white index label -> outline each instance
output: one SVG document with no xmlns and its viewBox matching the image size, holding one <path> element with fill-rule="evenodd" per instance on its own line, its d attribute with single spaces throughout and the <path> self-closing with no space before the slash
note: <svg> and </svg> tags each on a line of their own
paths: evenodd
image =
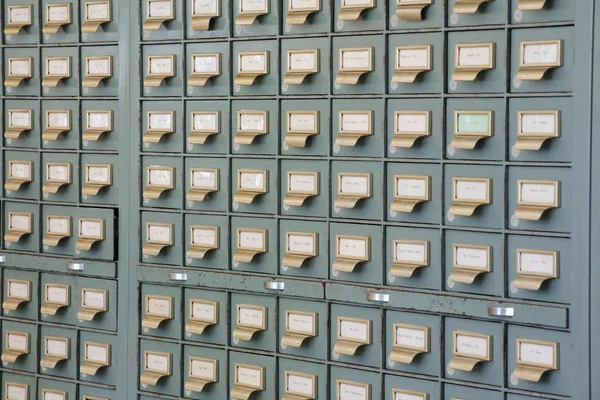
<svg viewBox="0 0 600 400">
<path fill-rule="evenodd" d="M 149 17 L 171 17 L 172 5 L 171 1 L 150 1 L 149 4 Z"/>
<path fill-rule="evenodd" d="M 67 340 L 46 339 L 46 353 L 50 355 L 57 356 L 66 357 L 67 353 Z"/>
<path fill-rule="evenodd" d="M 488 186 L 487 182 L 462 180 L 455 181 L 456 188 L 455 189 L 456 198 L 466 200 L 487 200 Z"/>
<path fill-rule="evenodd" d="M 370 67 L 371 55 L 370 51 L 364 50 L 343 50 L 342 52 L 341 69 L 364 69 Z"/>
<path fill-rule="evenodd" d="M 215 246 L 216 243 L 215 230 L 211 229 L 193 228 L 192 235 L 192 242 L 194 245 Z"/>
<path fill-rule="evenodd" d="M 470 66 L 489 65 L 491 61 L 491 49 L 487 46 L 483 46 L 479 47 L 459 47 L 458 53 L 458 66 Z"/>
<path fill-rule="evenodd" d="M 214 55 L 206 56 L 198 55 L 194 57 L 193 63 L 194 73 L 218 73 L 218 58 Z"/>
<path fill-rule="evenodd" d="M 194 0 L 194 6 L 193 15 L 215 15 L 217 12 L 217 0 Z"/>
<path fill-rule="evenodd" d="M 245 231 L 241 231 L 239 234 L 239 247 L 249 249 L 262 249 L 264 244 L 264 236 L 263 232 Z"/>
<path fill-rule="evenodd" d="M 292 10 L 311 9 L 315 9 L 319 7 L 319 0 L 290 0 L 290 9 Z"/>
<path fill-rule="evenodd" d="M 29 23 L 30 21 L 30 9 L 29 5 L 24 7 L 20 7 L 10 8 L 9 21 L 9 23 Z"/>
<path fill-rule="evenodd" d="M 241 13 L 242 12 L 264 11 L 266 9 L 267 5 L 266 0 L 241 0 L 240 9 Z"/>
<path fill-rule="evenodd" d="M 427 181 L 423 179 L 405 178 L 397 178 L 397 187 L 396 196 L 401 197 L 416 197 L 423 198 L 427 196 Z"/>
<path fill-rule="evenodd" d="M 314 390 L 313 386 L 314 382 L 312 378 L 291 373 L 287 374 L 286 391 L 305 395 L 310 396 L 309 399 L 313 397 Z"/>
<path fill-rule="evenodd" d="M 217 131 L 217 113 L 202 113 L 200 114 L 194 114 L 193 121 L 193 128 L 191 128 L 195 131 Z"/>
<path fill-rule="evenodd" d="M 44 395 L 42 400 L 67 400 L 65 399 L 65 395 L 64 393 L 44 392 Z"/>
<path fill-rule="evenodd" d="M 147 301 L 148 301 L 147 308 L 148 306 L 147 312 L 152 314 L 161 316 L 170 317 L 172 308 L 170 299 L 165 299 L 153 297 L 149 297 Z"/>
<path fill-rule="evenodd" d="M 173 74 L 173 59 L 170 57 L 154 57 L 150 59 L 150 63 L 149 74 Z"/>
<path fill-rule="evenodd" d="M 308 52 L 304 53 L 298 52 L 290 52 L 288 55 L 288 66 L 291 71 L 297 70 L 301 71 L 306 70 L 315 70 L 316 66 L 315 52 Z"/>
<path fill-rule="evenodd" d="M 48 115 L 48 126 L 51 128 L 68 128 L 69 124 L 69 114 L 66 112 L 50 112 L 46 115 Z"/>
<path fill-rule="evenodd" d="M 9 63 L 9 75 L 29 75 L 30 73 L 30 60 L 28 59 L 25 59 L 21 60 L 10 60 Z"/>
<path fill-rule="evenodd" d="M 289 131 L 304 132 L 314 132 L 316 125 L 316 117 L 314 113 L 290 112 L 289 117 L 288 125 Z"/>
<path fill-rule="evenodd" d="M 312 193 L 317 190 L 316 183 L 314 175 L 306 174 L 290 174 L 288 178 L 288 190 L 291 192 L 308 192 Z"/>
<path fill-rule="evenodd" d="M 150 169 L 149 174 L 149 184 L 152 185 L 170 186 L 172 181 L 171 170 L 167 169 Z"/>
<path fill-rule="evenodd" d="M 9 123 L 11 127 L 29 127 L 31 124 L 31 114 L 28 112 L 15 111 L 11 111 L 10 114 L 10 119 Z"/>
<path fill-rule="evenodd" d="M 368 400 L 368 394 L 367 387 L 349 384 L 347 383 L 339 383 L 338 387 L 339 391 L 339 400 Z"/>
<path fill-rule="evenodd" d="M 215 372 L 214 363 L 212 362 L 196 359 L 191 359 L 191 365 L 190 372 L 191 376 L 203 378 L 210 381 L 214 381 L 216 379 Z"/>
<path fill-rule="evenodd" d="M 47 18 L 49 22 L 59 22 L 68 21 L 69 17 L 69 7 L 66 5 L 50 5 L 48 8 L 48 14 Z"/>
<path fill-rule="evenodd" d="M 110 129 L 110 116 L 108 112 L 90 112 L 88 115 L 89 127 L 97 129 Z"/>
<path fill-rule="evenodd" d="M 88 344 L 86 347 L 87 352 L 86 357 L 91 361 L 104 364 L 108 363 L 108 349 L 103 346 Z"/>
<path fill-rule="evenodd" d="M 69 59 L 50 59 L 47 63 L 47 75 L 69 75 Z"/>
<path fill-rule="evenodd" d="M 312 334 L 314 329 L 315 323 L 314 316 L 310 314 L 302 314 L 291 312 L 287 315 L 286 330 L 289 330 L 297 332 L 304 332 L 308 334 Z"/>
<path fill-rule="evenodd" d="M 525 203 L 544 204 L 548 204 L 553 205 L 556 200 L 556 188 L 554 184 L 532 183 L 522 183 L 520 186 L 520 191 L 519 195 L 520 201 Z"/>
<path fill-rule="evenodd" d="M 538 364 L 553 366 L 555 358 L 554 350 L 553 346 L 539 344 L 535 343 L 525 342 L 519 342 L 519 358 L 518 362 Z"/>
<path fill-rule="evenodd" d="M 364 322 L 351 321 L 342 319 L 339 323 L 339 336 L 342 338 L 361 341 L 367 341 L 369 333 L 368 330 L 368 324 Z"/>
<path fill-rule="evenodd" d="M 420 49 L 398 49 L 398 55 L 397 59 L 398 63 L 396 67 L 402 68 L 421 67 L 428 68 L 429 60 L 429 52 L 428 48 L 424 48 Z"/>
<path fill-rule="evenodd" d="M 245 189 L 264 190 L 265 186 L 264 175 L 261 173 L 256 173 L 242 172 L 240 175 L 240 188 Z"/>
<path fill-rule="evenodd" d="M 203 188 L 214 189 L 216 186 L 216 175 L 214 171 L 198 170 L 194 170 L 196 171 L 192 171 L 192 188 Z"/>
<path fill-rule="evenodd" d="M 342 176 L 341 181 L 341 193 L 346 194 L 367 194 L 368 190 L 369 178 L 366 176 Z"/>
<path fill-rule="evenodd" d="M 410 348 L 414 348 L 425 349 L 427 346 L 425 334 L 423 330 L 418 329 L 414 329 L 403 327 L 397 327 L 395 334 L 395 344 L 399 346 L 404 346 Z"/>
<path fill-rule="evenodd" d="M 11 165 L 10 176 L 12 178 L 27 179 L 31 179 L 31 168 L 29 164 L 16 163 L 12 163 Z"/>
<path fill-rule="evenodd" d="M 257 327 L 262 328 L 265 317 L 262 309 L 249 308 L 245 307 L 240 307 L 238 310 L 238 323 L 243 325 Z"/>
<path fill-rule="evenodd" d="M 554 134 L 556 131 L 556 114 L 540 114 L 526 113 L 521 115 L 521 133 L 540 134 Z"/>
<path fill-rule="evenodd" d="M 535 64 L 552 64 L 558 62 L 558 54 L 559 48 L 558 44 L 554 43 L 552 44 L 528 44 L 524 46 L 523 53 L 523 59 L 522 61 L 524 65 Z"/>
<path fill-rule="evenodd" d="M 167 130 L 172 130 L 172 118 L 170 113 L 151 113 L 150 116 L 148 129 L 152 129 Z"/>
<path fill-rule="evenodd" d="M 83 298 L 83 305 L 85 306 L 97 308 L 104 308 L 105 304 L 105 293 L 97 291 L 85 290 Z"/>
<path fill-rule="evenodd" d="M 27 335 L 21 334 L 7 333 L 7 340 L 6 347 L 7 349 L 23 351 L 27 351 L 28 342 Z"/>
<path fill-rule="evenodd" d="M 362 239 L 343 238 L 339 238 L 338 243 L 339 252 L 340 256 L 343 256 L 363 259 L 367 257 L 367 244 L 366 240 Z"/>
<path fill-rule="evenodd" d="M 88 181 L 94 183 L 108 183 L 110 179 L 109 168 L 101 166 L 91 166 L 87 168 Z"/>
<path fill-rule="evenodd" d="M 14 230 L 25 231 L 29 231 L 30 227 L 30 214 L 24 215 L 16 215 L 12 214 L 14 215 L 10 215 L 9 225 L 9 229 Z"/>
<path fill-rule="evenodd" d="M 192 309 L 191 314 L 192 318 L 205 321 L 214 321 L 216 318 L 216 312 L 215 305 L 210 303 L 196 302 L 192 301 Z"/>
<path fill-rule="evenodd" d="M 486 269 L 488 266 L 488 248 L 484 249 L 469 247 L 463 247 L 457 246 L 455 249 L 455 264 L 458 266 L 468 267 L 478 269 Z"/>
<path fill-rule="evenodd" d="M 158 354 L 148 353 L 146 356 L 146 369 L 163 373 L 169 373 L 169 358 L 166 356 Z"/>
<path fill-rule="evenodd" d="M 27 400 L 27 387 L 18 386 L 8 383 L 6 385 L 7 396 L 7 400 Z"/>
<path fill-rule="evenodd" d="M 60 234 L 67 235 L 69 232 L 69 219 L 64 217 L 50 217 L 48 220 L 48 229 L 49 233 L 56 234 Z"/>
<path fill-rule="evenodd" d="M 8 286 L 7 292 L 8 292 L 7 296 L 10 298 L 14 298 L 25 299 L 29 298 L 29 286 L 27 283 L 19 282 L 9 281 Z"/>
<path fill-rule="evenodd" d="M 476 356 L 481 357 L 486 357 L 488 348 L 488 342 L 486 338 L 463 335 L 459 334 L 460 335 L 456 335 L 456 340 L 455 347 L 456 351 L 463 354 L 467 354 Z"/>
<path fill-rule="evenodd" d="M 395 261 L 403 262 L 418 263 L 424 263 L 426 260 L 426 252 L 425 245 L 421 244 L 411 243 L 395 242 Z"/>
<path fill-rule="evenodd" d="M 253 387 L 260 387 L 262 384 L 262 374 L 260 369 L 250 368 L 239 366 L 236 369 L 236 375 L 235 377 L 237 382 L 241 384 L 246 385 Z"/>
<path fill-rule="evenodd" d="M 48 165 L 48 174 L 47 179 L 53 181 L 67 182 L 69 179 L 69 165 Z"/>
<path fill-rule="evenodd" d="M 242 54 L 240 61 L 240 70 L 245 72 L 247 71 L 251 72 L 255 71 L 257 72 L 261 72 L 265 70 L 265 62 L 266 62 L 264 54 Z"/>
<path fill-rule="evenodd" d="M 50 302 L 62 304 L 66 304 L 68 301 L 68 291 L 67 287 L 53 286 L 48 286 L 46 290 L 46 300 Z"/>
<path fill-rule="evenodd" d="M 98 238 L 102 238 L 102 223 L 99 221 L 83 220 L 85 221 L 81 221 L 81 236 Z"/>
<path fill-rule="evenodd" d="M 88 73 L 92 75 L 108 75 L 110 72 L 110 58 L 104 57 L 105 58 L 89 59 L 87 62 L 88 69 Z"/>
<path fill-rule="evenodd" d="M 151 241 L 165 243 L 171 243 L 171 225 L 166 226 L 160 225 L 149 225 L 148 232 L 148 240 Z"/>
<path fill-rule="evenodd" d="M 418 114 L 411 114 L 401 113 L 397 115 L 396 120 L 397 131 L 400 133 L 427 132 L 428 119 L 427 115 L 422 113 Z"/>
<path fill-rule="evenodd" d="M 555 255 L 548 253 L 539 253 L 535 252 L 519 251 L 518 256 L 518 262 L 519 272 L 528 272 L 535 273 L 552 274 L 554 270 L 555 260 Z"/>
<path fill-rule="evenodd" d="M 367 133 L 370 131 L 371 123 L 371 114 L 368 112 L 343 112 L 341 118 L 340 125 L 340 132 L 352 132 Z"/>
<path fill-rule="evenodd" d="M 241 131 L 265 131 L 265 114 L 243 113 L 243 111 L 240 115 L 240 120 L 239 125 Z"/>
<path fill-rule="evenodd" d="M 315 245 L 314 241 L 314 237 L 311 235 L 289 234 L 288 238 L 287 247 L 289 252 L 304 253 L 313 254 Z"/>
<path fill-rule="evenodd" d="M 86 4 L 88 16 L 88 20 L 105 20 L 109 18 L 109 8 L 107 4 Z"/>
</svg>

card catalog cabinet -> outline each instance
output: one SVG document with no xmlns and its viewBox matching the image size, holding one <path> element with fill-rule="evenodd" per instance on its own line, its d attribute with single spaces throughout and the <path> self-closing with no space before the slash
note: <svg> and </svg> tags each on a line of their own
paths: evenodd
<svg viewBox="0 0 600 400">
<path fill-rule="evenodd" d="M 322 400 L 579 400 L 600 398 L 598 351 L 595 341 L 600 333 L 597 256 L 599 239 L 597 140 L 591 140 L 600 123 L 592 111 L 600 96 L 594 55 L 600 52 L 600 10 L 592 0 L 66 0 L 5 0 L 0 6 L 0 155 L 1 399 L 82 400 L 151 399 Z"/>
</svg>

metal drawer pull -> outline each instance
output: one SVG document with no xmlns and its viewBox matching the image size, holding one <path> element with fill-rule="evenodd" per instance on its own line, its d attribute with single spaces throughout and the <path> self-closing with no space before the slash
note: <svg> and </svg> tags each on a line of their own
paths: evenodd
<svg viewBox="0 0 600 400">
<path fill-rule="evenodd" d="M 367 292 L 366 298 L 369 301 L 379 302 L 386 303 L 390 301 L 389 294 L 385 293 Z"/>
<path fill-rule="evenodd" d="M 67 263 L 67 270 L 72 271 L 83 271 L 84 269 L 84 263 L 76 262 L 71 262 Z"/>
<path fill-rule="evenodd" d="M 170 272 L 169 275 L 169 280 L 174 281 L 187 281 L 188 278 L 187 273 L 181 272 Z"/>
<path fill-rule="evenodd" d="M 283 291 L 285 288 L 285 282 L 280 282 L 270 281 L 266 281 L 268 282 L 264 282 L 264 288 L 268 290 L 272 290 Z"/>
<path fill-rule="evenodd" d="M 0 263 L 5 263 L 6 261 L 6 256 L 4 255 L 0 255 Z"/>
<path fill-rule="evenodd" d="M 488 315 L 492 316 L 509 317 L 513 317 L 515 313 L 515 311 L 513 307 L 501 307 L 489 306 L 488 309 Z"/>
</svg>

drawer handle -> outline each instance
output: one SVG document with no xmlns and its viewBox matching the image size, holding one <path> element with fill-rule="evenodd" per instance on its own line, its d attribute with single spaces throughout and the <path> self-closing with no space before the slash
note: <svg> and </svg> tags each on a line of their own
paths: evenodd
<svg viewBox="0 0 600 400">
<path fill-rule="evenodd" d="M 6 256 L 4 255 L 0 255 L 0 264 L 2 264 L 6 262 Z"/>
<path fill-rule="evenodd" d="M 492 316 L 507 317 L 513 317 L 515 313 L 515 311 L 513 307 L 501 307 L 489 306 L 488 309 L 488 315 Z"/>
<path fill-rule="evenodd" d="M 265 283 L 264 281 L 264 288 L 268 290 L 274 290 L 281 291 L 285 290 L 285 282 L 266 281 Z"/>
<path fill-rule="evenodd" d="M 188 279 L 187 273 L 181 272 L 170 272 L 169 275 L 169 280 L 174 281 L 187 281 Z"/>
<path fill-rule="evenodd" d="M 83 271 L 84 269 L 84 263 L 78 262 L 71 262 L 67 263 L 67 270 L 72 271 Z"/>
<path fill-rule="evenodd" d="M 390 300 L 389 294 L 385 293 L 367 292 L 366 298 L 369 301 L 377 302 L 388 303 Z"/>
</svg>

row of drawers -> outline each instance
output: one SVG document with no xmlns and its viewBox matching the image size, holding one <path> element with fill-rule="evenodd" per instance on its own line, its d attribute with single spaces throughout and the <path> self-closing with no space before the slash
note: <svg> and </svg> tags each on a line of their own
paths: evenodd
<svg viewBox="0 0 600 400">
<path fill-rule="evenodd" d="M 113 169 L 118 160 L 118 156 L 101 154 L 78 154 L 52 153 L 46 152 L 42 154 L 34 152 L 5 151 L 4 156 L 4 194 L 6 198 L 54 201 L 95 204 L 118 204 L 118 187 L 113 181 L 115 177 Z"/>
<path fill-rule="evenodd" d="M 142 102 L 142 152 L 178 153 L 184 150 L 215 153 L 230 151 L 234 154 L 277 154 L 281 147 L 281 154 L 300 155 L 328 155 L 357 158 L 366 157 L 383 157 L 387 146 L 387 157 L 432 158 L 444 156 L 449 159 L 500 160 L 507 159 L 517 161 L 558 162 L 571 162 L 572 109 L 569 98 L 533 99 L 510 99 L 507 106 L 505 99 L 466 99 L 450 98 L 445 103 L 440 99 L 371 99 L 366 106 L 365 101 L 342 99 L 324 100 L 258 100 L 254 101 L 244 100 L 205 102 L 188 102 L 184 105 L 161 101 Z"/>
<path fill-rule="evenodd" d="M 188 209 L 227 211 L 229 203 L 234 212 L 274 214 L 281 205 L 281 214 L 371 220 L 379 220 L 386 216 L 388 220 L 423 223 L 440 223 L 440 216 L 445 215 L 444 224 L 451 226 L 472 226 L 492 228 L 503 228 L 563 232 L 571 231 L 570 208 L 570 168 L 509 167 L 507 171 L 501 166 L 478 165 L 475 170 L 472 165 L 447 164 L 443 167 L 439 165 L 346 161 L 315 161 L 283 160 L 278 170 L 278 160 L 234 158 L 230 168 L 228 159 L 186 159 L 185 177 L 181 172 L 183 161 L 178 158 L 156 157 L 142 157 L 142 195 L 144 207 L 178 209 L 186 204 Z M 505 205 L 509 208 L 504 216 Z"/>
<path fill-rule="evenodd" d="M 73 330 L 49 326 L 41 326 L 20 322 L 3 320 L 1 324 L 2 328 L 2 360 L 4 368 L 16 371 L 23 371 L 99 383 L 107 385 L 115 385 L 117 376 L 116 368 L 112 363 L 118 360 L 117 355 L 113 353 L 117 344 L 116 336 L 91 332 Z"/>
<path fill-rule="evenodd" d="M 115 281 L 89 278 L 76 277 L 65 275 L 43 273 L 39 275 L 35 272 L 7 269 L 3 269 L 3 299 L 2 308 L 4 317 L 15 318 L 22 320 L 41 321 L 55 324 L 70 325 L 101 330 L 116 331 L 117 323 L 117 285 Z"/>
<path fill-rule="evenodd" d="M 37 0 L 6 0 L 4 4 L 4 35 L 6 44 L 13 45 L 44 43 L 51 44 L 79 42 L 80 38 L 84 42 L 118 41 L 118 13 L 112 0 L 77 0 L 73 1 Z"/>
<path fill-rule="evenodd" d="M 316 0 L 308 1 L 286 0 L 280 10 L 280 4 L 273 0 L 252 1 L 248 0 L 236 0 L 231 6 L 226 2 L 216 0 L 201 2 L 197 0 L 183 6 L 173 0 L 163 1 L 144 0 L 142 6 L 143 38 L 151 40 L 181 39 L 187 24 L 188 37 L 207 36 L 204 31 L 219 35 L 226 35 L 233 24 L 235 36 L 275 35 L 280 32 L 279 25 L 285 33 L 296 34 L 316 32 L 345 32 L 383 29 L 389 19 L 389 29 L 440 28 L 445 22 L 450 26 L 497 25 L 501 24 L 563 21 L 573 19 L 574 5 L 566 1 L 555 1 L 537 0 L 529 2 L 522 0 L 503 1 L 495 0 L 465 1 L 461 0 L 437 1 L 367 0 L 348 2 L 341 0 L 328 1 Z M 511 21 L 506 19 L 510 9 L 512 13 Z M 444 17 L 447 12 L 448 18 L 446 22 Z"/>
<path fill-rule="evenodd" d="M 220 42 L 180 45 L 143 45 L 143 83 L 145 96 L 181 96 L 185 87 L 190 94 L 249 96 L 282 94 L 299 95 L 330 93 L 334 94 L 425 93 L 442 93 L 446 82 L 450 93 L 504 93 L 507 79 L 512 81 L 511 92 L 567 92 L 572 90 L 573 60 L 573 29 L 569 27 L 513 30 L 510 36 L 511 49 L 507 49 L 506 31 L 449 32 L 445 42 L 443 33 L 427 33 L 381 36 L 366 35 L 347 37 L 272 40 Z M 445 61 L 443 51 L 447 45 Z"/>
<path fill-rule="evenodd" d="M 53 379 L 40 377 L 36 379 L 36 377 L 7 372 L 3 372 L 2 377 L 2 386 L 0 390 L 4 398 L 12 400 L 29 400 L 33 398 L 43 400 L 69 400 L 73 399 L 82 400 L 115 400 L 119 398 L 115 394 L 114 390 L 102 388 L 82 383 L 77 384 Z"/>
<path fill-rule="evenodd" d="M 119 151 L 119 130 L 116 126 L 120 116 L 118 101 L 86 100 L 45 100 L 40 101 L 4 99 L 4 146 L 13 148 L 73 149 L 82 149 L 88 151 Z"/>
<path fill-rule="evenodd" d="M 190 153 L 275 154 L 317 156 L 332 156 L 410 158 L 437 158 L 481 160 L 501 160 L 506 159 L 521 162 L 570 162 L 572 158 L 572 104 L 570 98 L 509 99 L 508 104 L 502 99 L 451 99 L 445 101 L 438 99 L 371 99 L 367 108 L 364 102 L 345 99 L 321 100 L 278 100 L 195 101 L 182 102 L 146 101 L 142 103 L 142 152 L 179 153 L 185 150 Z M 107 101 L 42 101 L 40 106 L 19 100 L 6 100 L 4 105 L 5 125 L 5 146 L 12 147 L 56 149 L 78 149 L 81 141 L 83 150 L 117 150 L 119 136 L 115 124 L 119 117 L 117 102 Z"/>
<path fill-rule="evenodd" d="M 227 302 L 227 293 L 185 289 L 183 310 L 179 298 L 164 296 L 170 290 L 166 287 L 142 285 L 143 305 L 141 327 L 144 337 L 154 336 L 224 345 L 251 350 L 259 350 L 364 366 L 432 376 L 442 376 L 447 378 L 500 386 L 520 367 L 527 370 L 531 363 L 544 370 L 537 376 L 519 374 L 508 384 L 536 391 L 568 395 L 568 367 L 561 370 L 560 365 L 569 366 L 569 334 L 555 331 L 464 319 L 377 309 L 281 298 L 233 293 Z M 166 351 L 179 345 L 148 341 L 139 356 L 146 351 Z M 534 360 L 526 354 L 530 351 L 540 357 Z M 519 386 L 517 379 L 523 382 L 524 386 Z"/>
<path fill-rule="evenodd" d="M 140 389 L 145 392 L 163 393 L 190 399 L 214 400 L 228 398 L 239 400 L 251 398 L 256 400 L 279 399 L 289 399 L 384 400 L 424 400 L 433 399 L 456 400 L 505 400 L 504 393 L 447 383 L 442 385 L 434 381 L 362 371 L 341 367 L 320 364 L 279 357 L 277 370 L 273 358 L 230 351 L 228 358 L 225 351 L 186 345 L 180 354 L 166 352 L 180 349 L 174 345 L 165 345 L 162 352 L 155 352 L 156 343 L 143 339 L 140 343 L 141 356 L 146 360 L 140 360 Z M 535 397 L 507 394 L 506 400 L 531 400 Z M 148 367 L 154 367 L 156 371 L 150 371 Z M 143 400 L 151 398 L 142 396 Z"/>
<path fill-rule="evenodd" d="M 116 246 L 116 238 L 115 231 L 118 226 L 114 216 L 114 211 L 109 209 L 80 208 L 44 205 L 40 212 L 37 204 L 6 202 L 3 205 L 4 216 L 3 237 L 4 248 L 8 250 L 68 255 L 90 259 L 113 260 L 115 256 Z"/>
<path fill-rule="evenodd" d="M 76 47 L 44 48 L 40 50 L 36 48 L 7 48 L 4 52 L 5 69 L 3 83 L 5 95 L 24 96 L 40 95 L 40 89 L 44 96 L 76 96 L 80 93 L 84 96 L 117 96 L 119 87 L 118 68 L 118 46 L 94 46 L 92 47 Z"/>
<path fill-rule="evenodd" d="M 569 302 L 571 248 L 569 239 L 510 235 L 505 238 L 502 234 L 458 231 L 387 226 L 384 232 L 380 226 L 290 220 L 281 219 L 278 224 L 275 220 L 233 217 L 229 224 L 226 216 L 186 215 L 183 221 L 173 215 L 143 212 L 141 219 L 142 224 L 141 255 L 144 264 L 179 265 L 225 270 L 230 268 L 235 271 L 351 282 L 363 284 L 396 286 L 469 293 L 564 303 Z M 172 240 L 173 245 L 169 245 L 167 240 L 161 241 L 156 238 Z"/>
</svg>

